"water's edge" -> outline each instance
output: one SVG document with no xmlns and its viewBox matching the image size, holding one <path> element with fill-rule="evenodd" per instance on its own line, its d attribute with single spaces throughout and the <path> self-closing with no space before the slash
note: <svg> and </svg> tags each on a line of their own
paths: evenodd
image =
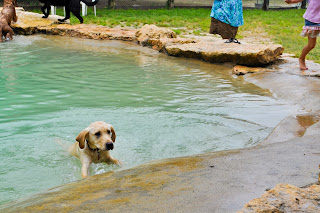
<svg viewBox="0 0 320 213">
<path fill-rule="evenodd" d="M 159 210 L 168 209 L 189 212 L 196 210 L 204 212 L 217 211 L 232 212 L 241 208 L 244 203 L 262 194 L 264 190 L 271 187 L 280 182 L 288 182 L 301 186 L 316 182 L 319 158 L 312 153 L 320 147 L 316 142 L 320 135 L 316 123 L 311 126 L 310 132 L 302 136 L 293 136 L 287 140 L 274 143 L 261 144 L 254 147 L 228 151 L 212 153 L 180 158 L 162 160 L 121 171 L 115 171 L 95 176 L 51 190 L 46 193 L 34 196 L 24 201 L 11 203 L 3 206 L 1 211 L 6 212 L 24 211 L 29 212 L 39 212 L 55 210 L 62 211 L 69 209 L 101 212 L 107 208 L 111 211 L 124 210 Z M 284 65 L 277 70 L 282 74 L 266 73 L 257 75 L 247 76 L 246 80 L 271 90 L 278 96 L 301 106 L 307 111 L 312 112 L 308 117 L 317 117 L 319 113 L 319 97 L 316 92 L 319 85 L 318 79 L 303 78 L 282 72 L 289 68 Z M 296 129 L 297 119 L 292 122 L 286 123 L 285 129 Z M 283 88 L 274 82 L 286 82 Z M 290 94 L 294 94 L 294 100 L 287 92 L 290 87 Z M 304 115 L 293 115 L 291 117 L 296 117 Z M 303 149 L 303 156 L 299 153 Z M 276 142 L 278 137 L 273 137 Z"/>
</svg>

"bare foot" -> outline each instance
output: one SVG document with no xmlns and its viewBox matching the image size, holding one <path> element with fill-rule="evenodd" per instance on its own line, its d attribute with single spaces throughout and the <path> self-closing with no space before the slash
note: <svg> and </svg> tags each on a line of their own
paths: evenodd
<svg viewBox="0 0 320 213">
<path fill-rule="evenodd" d="M 300 59 L 299 57 L 299 62 L 300 70 L 306 70 L 309 68 L 306 67 L 305 60 L 304 59 Z"/>
</svg>

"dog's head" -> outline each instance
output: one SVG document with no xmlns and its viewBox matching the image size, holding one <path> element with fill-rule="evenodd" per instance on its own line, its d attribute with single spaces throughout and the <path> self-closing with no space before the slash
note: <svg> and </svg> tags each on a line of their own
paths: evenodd
<svg viewBox="0 0 320 213">
<path fill-rule="evenodd" d="M 112 150 L 114 147 L 113 143 L 115 142 L 116 136 L 114 129 L 111 125 L 101 121 L 98 121 L 91 124 L 87 128 L 80 132 L 76 139 L 79 143 L 79 146 L 82 150 L 85 146 L 85 142 L 87 139 L 88 144 L 91 149 L 99 149 L 103 151 Z"/>
<path fill-rule="evenodd" d="M 16 7 L 17 7 L 17 0 L 4 0 L 3 6 L 5 7 L 8 6 L 12 5 Z"/>
</svg>

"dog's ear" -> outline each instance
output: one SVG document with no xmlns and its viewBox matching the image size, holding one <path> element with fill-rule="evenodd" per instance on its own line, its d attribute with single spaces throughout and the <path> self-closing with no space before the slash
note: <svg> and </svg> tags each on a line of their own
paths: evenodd
<svg viewBox="0 0 320 213">
<path fill-rule="evenodd" d="M 76 140 L 77 141 L 79 142 L 79 146 L 82 150 L 85 146 L 85 141 L 88 135 L 89 131 L 88 129 L 85 129 L 81 131 L 77 137 Z"/>
<path fill-rule="evenodd" d="M 110 127 L 111 129 L 111 134 L 112 132 L 111 138 L 114 143 L 116 139 L 116 136 L 114 128 L 112 126 Z"/>
</svg>

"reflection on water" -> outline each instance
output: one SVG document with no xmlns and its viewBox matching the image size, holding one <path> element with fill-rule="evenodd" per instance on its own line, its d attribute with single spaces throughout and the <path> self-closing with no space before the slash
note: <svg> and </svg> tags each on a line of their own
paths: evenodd
<svg viewBox="0 0 320 213">
<path fill-rule="evenodd" d="M 80 162 L 67 154 L 66 147 L 74 142 L 78 133 L 93 121 L 102 120 L 112 124 L 117 134 L 116 148 L 111 152 L 114 157 L 123 161 L 125 168 L 153 160 L 251 146 L 265 138 L 279 121 L 296 109 L 278 100 L 273 99 L 268 92 L 234 78 L 228 74 L 227 68 L 188 59 L 169 58 L 150 49 L 116 42 L 86 40 L 57 37 L 35 36 L 30 37 L 16 36 L 13 41 L 0 44 L 0 199 L 1 204 L 65 183 L 80 179 Z M 99 164 L 93 166 L 92 173 L 97 174 L 116 169 L 118 167 Z"/>
</svg>

